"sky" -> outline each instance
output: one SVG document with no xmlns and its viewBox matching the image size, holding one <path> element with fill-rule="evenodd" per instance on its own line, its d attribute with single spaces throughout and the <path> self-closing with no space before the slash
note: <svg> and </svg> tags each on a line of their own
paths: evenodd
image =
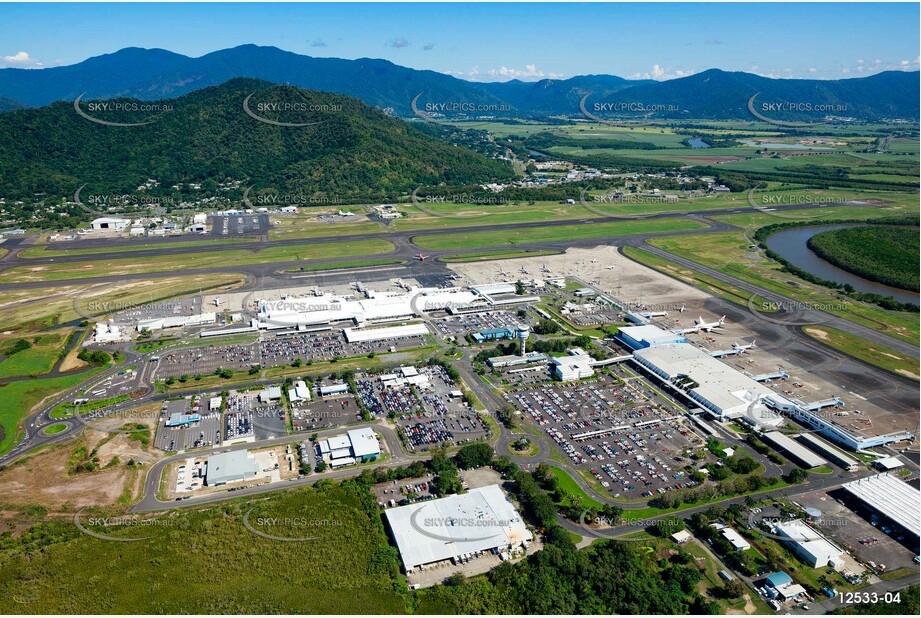
<svg viewBox="0 0 921 618">
<path fill-rule="evenodd" d="M 382 58 L 407 67 L 432 70 L 475 81 L 533 80 L 602 73 L 625 77 L 664 80 L 693 74 L 710 68 L 750 72 L 771 77 L 837 79 L 869 75 L 884 70 L 917 70 L 919 66 L 919 3 L 706 4 L 702 3 L 522 4 L 451 4 L 430 2 L 394 4 L 120 3 L 86 4 L 0 4 L 0 67 L 41 68 L 72 64 L 126 47 L 161 48 L 191 56 L 248 43 L 273 46 L 304 55 L 347 58 Z"/>
</svg>

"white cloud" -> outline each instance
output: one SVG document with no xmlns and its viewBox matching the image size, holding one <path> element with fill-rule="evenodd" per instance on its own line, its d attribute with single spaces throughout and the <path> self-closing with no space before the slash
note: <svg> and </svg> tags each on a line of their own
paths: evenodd
<svg viewBox="0 0 921 618">
<path fill-rule="evenodd" d="M 560 79 L 565 77 L 563 73 L 547 72 L 538 69 L 536 64 L 527 64 L 523 69 L 519 69 L 503 66 L 496 68 L 480 71 L 477 66 L 472 67 L 469 71 L 461 71 L 449 70 L 443 72 L 456 77 L 473 81 L 506 81 L 514 79 L 528 80 L 551 79 Z"/>
<path fill-rule="evenodd" d="M 693 75 L 693 71 L 685 71 L 680 69 L 670 70 L 663 68 L 658 64 L 654 64 L 649 72 L 635 73 L 629 76 L 630 79 L 651 79 L 661 81 Z"/>
<path fill-rule="evenodd" d="M 392 48 L 404 48 L 409 46 L 410 44 L 406 39 L 402 38 L 398 38 L 387 42 L 387 45 Z"/>
<path fill-rule="evenodd" d="M 23 67 L 41 67 L 43 64 L 30 56 L 26 51 L 20 51 L 15 54 L 1 57 L 3 64 L 8 66 Z"/>
</svg>

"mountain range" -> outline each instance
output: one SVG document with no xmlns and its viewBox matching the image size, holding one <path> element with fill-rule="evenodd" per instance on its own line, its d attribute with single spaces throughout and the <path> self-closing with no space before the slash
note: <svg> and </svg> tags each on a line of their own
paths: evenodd
<svg viewBox="0 0 921 618">
<path fill-rule="evenodd" d="M 758 102 L 783 102 L 833 107 L 835 115 L 867 120 L 887 118 L 919 118 L 919 72 L 892 71 L 861 78 L 837 80 L 772 79 L 748 73 L 713 69 L 670 81 L 630 80 L 610 75 L 585 75 L 560 80 L 546 79 L 535 82 L 513 81 L 484 83 L 466 81 L 434 71 L 409 69 L 385 60 L 364 58 L 353 60 L 304 56 L 272 47 L 244 45 L 193 58 L 161 49 L 127 48 L 72 65 L 36 70 L 0 68 L 0 112 L 23 107 L 40 107 L 60 100 L 72 101 L 85 92 L 85 99 L 108 99 L 122 97 L 150 100 L 175 97 L 241 77 L 347 95 L 406 118 L 414 114 L 411 102 L 418 97 L 417 109 L 428 112 L 444 103 L 462 104 L 482 111 L 476 114 L 541 119 L 556 115 L 579 116 L 581 99 L 589 94 L 588 109 L 624 107 L 634 104 L 658 108 L 651 116 L 662 118 L 749 119 L 748 100 L 758 93 Z M 779 111 L 777 117 L 795 118 L 789 112 Z"/>
<path fill-rule="evenodd" d="M 5 197 L 30 197 L 36 195 L 72 195 L 77 188 L 87 184 L 87 192 L 113 195 L 134 194 L 147 179 L 156 179 L 164 191 L 179 183 L 217 184 L 233 179 L 254 186 L 254 198 L 264 191 L 287 196 L 296 203 L 327 203 L 381 200 L 409 192 L 421 184 L 467 184 L 515 177 L 512 166 L 434 136 L 444 128 L 427 123 L 410 123 L 391 116 L 350 96 L 308 90 L 247 78 L 235 78 L 218 86 L 210 86 L 172 99 L 148 104 L 152 109 L 143 109 L 138 100 L 121 98 L 93 104 L 57 102 L 44 107 L 14 111 L 0 115 L 0 181 Z"/>
</svg>

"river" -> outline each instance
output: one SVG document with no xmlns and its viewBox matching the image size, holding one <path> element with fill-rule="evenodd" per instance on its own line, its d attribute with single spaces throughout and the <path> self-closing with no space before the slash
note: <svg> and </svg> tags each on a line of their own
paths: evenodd
<svg viewBox="0 0 921 618">
<path fill-rule="evenodd" d="M 904 290 L 873 282 L 839 268 L 821 258 L 808 248 L 807 243 L 808 239 L 817 234 L 822 232 L 850 227 L 861 224 L 833 224 L 795 228 L 774 233 L 766 241 L 769 248 L 782 256 L 792 264 L 821 278 L 844 284 L 850 284 L 857 291 L 891 296 L 898 301 L 919 304 L 919 293 Z"/>
</svg>

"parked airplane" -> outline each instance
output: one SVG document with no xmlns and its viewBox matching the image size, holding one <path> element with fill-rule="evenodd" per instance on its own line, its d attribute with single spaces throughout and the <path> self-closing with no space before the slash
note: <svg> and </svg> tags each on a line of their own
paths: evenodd
<svg viewBox="0 0 921 618">
<path fill-rule="evenodd" d="M 726 316 L 724 315 L 716 322 L 704 322 L 703 318 L 699 317 L 695 322 L 695 326 L 700 330 L 706 332 L 710 332 L 715 329 L 720 328 L 723 326 Z"/>
<path fill-rule="evenodd" d="M 419 261 L 424 262 L 427 256 L 421 253 L 416 256 Z"/>
<path fill-rule="evenodd" d="M 732 347 L 740 353 L 743 353 L 756 347 L 754 339 L 750 344 L 742 345 L 736 344 L 738 343 L 733 343 Z"/>
</svg>

